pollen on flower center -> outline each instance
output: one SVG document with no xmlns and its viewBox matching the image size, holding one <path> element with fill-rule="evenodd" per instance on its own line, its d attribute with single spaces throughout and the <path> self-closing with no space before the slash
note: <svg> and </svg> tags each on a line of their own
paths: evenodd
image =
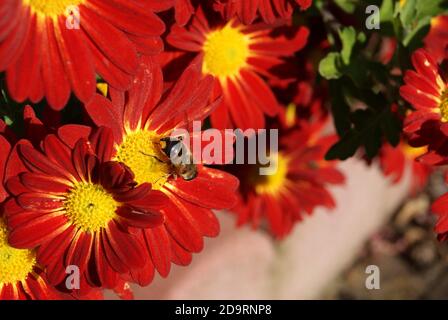
<svg viewBox="0 0 448 320">
<path fill-rule="evenodd" d="M 32 272 L 36 262 L 35 252 L 31 250 L 13 248 L 8 243 L 7 229 L 4 221 L 0 218 L 0 286 L 6 284 L 14 284 L 26 280 L 27 276 Z"/>
<path fill-rule="evenodd" d="M 440 99 L 439 110 L 440 110 L 441 118 L 442 122 L 448 122 L 448 88 L 443 91 L 443 92 Z"/>
<path fill-rule="evenodd" d="M 224 28 L 211 32 L 207 37 L 203 46 L 204 58 L 203 72 L 208 73 L 221 78 L 236 76 L 245 65 L 250 54 L 249 43 L 250 45 L 250 39 L 237 28 L 235 28 L 228 24 Z"/>
<path fill-rule="evenodd" d="M 87 0 L 50 0 L 52 1 L 46 0 L 23 0 L 23 4 L 30 6 L 32 10 L 38 14 L 54 18 L 61 15 L 67 15 L 71 12 L 73 7 L 84 3 Z"/>
<path fill-rule="evenodd" d="M 274 195 L 278 193 L 278 191 L 282 189 L 287 181 L 288 167 L 289 162 L 288 158 L 283 155 L 279 153 L 268 156 L 270 161 L 269 166 L 265 168 L 266 170 L 265 175 L 260 175 L 259 171 L 260 167 L 257 168 L 257 172 L 252 176 L 252 183 L 254 184 L 255 190 L 258 194 L 266 194 L 266 193 Z"/>
<path fill-rule="evenodd" d="M 140 130 L 127 135 L 122 143 L 118 146 L 115 160 L 124 163 L 131 169 L 135 176 L 135 180 L 139 183 L 152 183 L 152 188 L 158 190 L 164 185 L 171 173 L 172 168 L 169 162 L 165 162 L 166 156 L 161 152 L 160 139 L 161 137 L 157 134 L 151 131 L 144 130 Z"/>
<path fill-rule="evenodd" d="M 75 187 L 68 193 L 64 202 L 66 213 L 66 215 L 73 224 L 81 229 L 85 232 L 95 232 L 103 228 L 107 227 L 108 223 L 116 216 L 115 212 L 119 204 L 114 200 L 113 196 L 109 193 L 100 185 L 91 183 L 82 182 L 75 185 Z"/>
</svg>

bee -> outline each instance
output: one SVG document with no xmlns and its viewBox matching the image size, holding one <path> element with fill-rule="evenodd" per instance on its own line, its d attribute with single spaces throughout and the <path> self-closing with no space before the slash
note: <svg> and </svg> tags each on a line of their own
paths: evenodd
<svg viewBox="0 0 448 320">
<path fill-rule="evenodd" d="M 176 175 L 180 176 L 186 181 L 190 181 L 197 177 L 198 173 L 197 167 L 194 163 L 192 153 L 187 150 L 183 143 L 183 136 L 177 137 L 165 137 L 160 140 L 161 144 L 161 148 L 164 154 L 169 158 L 172 165 L 175 171 Z"/>
<path fill-rule="evenodd" d="M 142 152 L 144 155 L 149 156 L 154 158 L 158 161 L 164 163 L 169 163 L 174 170 L 176 176 L 180 176 L 186 181 L 190 181 L 197 177 L 198 173 L 197 167 L 193 161 L 193 155 L 186 148 L 183 143 L 183 136 L 177 137 L 167 137 L 161 138 L 159 142 L 161 150 L 164 156 L 170 160 L 166 161 L 162 160 L 154 155 L 147 154 Z"/>
</svg>

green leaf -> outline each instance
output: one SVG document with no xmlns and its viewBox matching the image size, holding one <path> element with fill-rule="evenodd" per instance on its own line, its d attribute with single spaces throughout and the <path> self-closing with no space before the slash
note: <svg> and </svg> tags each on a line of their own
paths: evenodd
<svg viewBox="0 0 448 320">
<path fill-rule="evenodd" d="M 335 4 L 337 5 L 346 12 L 352 14 L 355 12 L 356 8 L 357 5 L 359 1 L 357 0 L 334 0 Z"/>
<path fill-rule="evenodd" d="M 325 156 L 325 160 L 337 160 L 335 159 L 345 160 L 353 156 L 356 152 L 360 144 L 360 136 L 353 131 L 350 131 L 344 135 L 338 142 L 331 147 Z"/>
<path fill-rule="evenodd" d="M 319 72 L 321 76 L 328 80 L 341 78 L 342 74 L 340 70 L 341 64 L 341 57 L 339 53 L 333 52 L 328 54 L 325 58 L 320 61 L 319 66 Z"/>
<path fill-rule="evenodd" d="M 406 47 L 410 48 L 411 52 L 418 48 L 419 48 L 423 46 L 423 40 L 428 33 L 430 28 L 430 23 L 431 19 L 430 17 L 426 17 L 421 19 L 413 29 L 404 37 L 403 41 L 403 45 Z"/>
<path fill-rule="evenodd" d="M 4 121 L 6 125 L 11 126 L 13 125 L 13 121 L 9 116 L 5 115 L 4 117 Z"/>
<path fill-rule="evenodd" d="M 370 70 L 368 70 L 368 61 L 360 56 L 355 56 L 357 57 L 353 58 L 349 65 L 343 68 L 343 73 L 352 79 L 353 83 L 358 87 L 371 87 L 371 82 L 369 77 L 370 73 Z"/>
<path fill-rule="evenodd" d="M 417 0 L 415 8 L 417 13 L 416 15 L 416 19 L 417 21 L 423 18 L 428 17 L 433 17 L 443 13 L 448 9 L 448 1 L 446 0 Z"/>
<path fill-rule="evenodd" d="M 345 65 L 348 65 L 350 62 L 353 49 L 357 39 L 357 35 L 355 29 L 352 27 L 341 29 L 343 30 L 339 32 L 339 35 L 341 39 L 342 45 L 342 49 L 341 53 L 342 59 Z"/>
<path fill-rule="evenodd" d="M 401 129 L 400 121 L 390 112 L 388 114 L 384 116 L 383 121 L 380 122 L 381 129 L 385 136 L 388 142 L 393 146 L 397 146 L 400 141 Z"/>
<path fill-rule="evenodd" d="M 371 159 L 377 155 L 381 147 L 384 135 L 391 145 L 396 145 L 399 143 L 401 130 L 398 121 L 392 113 L 389 108 L 381 110 L 375 110 L 373 107 L 368 109 L 359 109 L 351 114 L 351 118 L 353 125 L 351 129 L 343 134 L 341 139 L 330 148 L 326 155 L 326 160 L 332 160 L 337 159 L 344 160 L 354 155 L 360 147 L 364 147 L 365 152 L 367 157 Z M 380 96 L 377 100 L 381 100 Z"/>
<path fill-rule="evenodd" d="M 346 133 L 351 129 L 351 123 L 349 118 L 350 112 L 350 107 L 345 98 L 344 81 L 339 81 L 333 80 L 329 82 L 330 94 L 332 98 L 331 106 L 331 110 L 336 130 L 339 136 L 342 136 Z"/>
<path fill-rule="evenodd" d="M 400 16 L 400 19 L 403 25 L 404 26 L 408 28 L 412 26 L 411 25 L 415 18 L 416 14 L 416 1 L 418 0 L 407 0 L 402 8 L 398 1 L 397 5 Z"/>
<path fill-rule="evenodd" d="M 383 23 L 392 21 L 394 17 L 394 1 L 392 0 L 384 0 L 381 6 L 380 11 L 381 22 Z"/>
</svg>

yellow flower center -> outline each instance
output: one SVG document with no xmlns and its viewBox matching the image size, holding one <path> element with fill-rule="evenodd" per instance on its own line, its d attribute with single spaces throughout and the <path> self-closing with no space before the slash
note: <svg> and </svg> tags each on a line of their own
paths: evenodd
<svg viewBox="0 0 448 320">
<path fill-rule="evenodd" d="M 116 217 L 115 211 L 119 205 L 109 193 L 100 185 L 87 182 L 79 182 L 68 194 L 64 202 L 66 213 L 66 215 L 73 224 L 85 232 L 93 233 L 101 230 L 101 228 L 106 228 L 109 222 Z"/>
<path fill-rule="evenodd" d="M 147 182 L 152 184 L 152 188 L 157 190 L 163 187 L 171 173 L 171 167 L 169 160 L 165 162 L 166 157 L 161 149 L 160 140 L 161 137 L 157 134 L 151 131 L 143 130 L 139 130 L 127 135 L 122 143 L 118 146 L 115 160 L 126 164 L 133 172 L 135 176 L 135 180 L 139 183 L 143 183 Z"/>
<path fill-rule="evenodd" d="M 22 0 L 24 4 L 31 7 L 32 11 L 39 15 L 48 17 L 55 18 L 61 15 L 65 15 L 67 16 L 72 12 L 74 7 L 78 6 L 84 3 L 87 0 Z"/>
<path fill-rule="evenodd" d="M 246 65 L 250 52 L 249 46 L 250 42 L 250 38 L 242 33 L 239 29 L 231 26 L 231 24 L 227 24 L 224 28 L 209 33 L 203 46 L 204 58 L 203 72 L 208 73 L 220 78 L 232 77 L 238 75 L 239 71 Z"/>
<path fill-rule="evenodd" d="M 8 233 L 5 222 L 0 218 L 0 287 L 5 284 L 14 284 L 18 282 L 25 281 L 28 275 L 32 272 L 36 262 L 35 253 L 31 250 L 13 248 L 8 243 Z"/>
<path fill-rule="evenodd" d="M 286 124 L 288 128 L 293 127 L 296 121 L 296 105 L 293 103 L 291 103 L 287 106 L 286 111 L 285 118 Z"/>
<path fill-rule="evenodd" d="M 447 90 L 446 88 L 442 94 L 440 101 L 441 99 L 441 101 L 439 105 L 439 109 L 441 114 L 441 118 L 442 122 L 448 122 L 448 89 Z"/>
<path fill-rule="evenodd" d="M 107 97 L 109 88 L 108 89 L 108 84 L 106 83 L 97 83 L 97 87 L 98 91 L 100 91 L 103 96 Z"/>
<path fill-rule="evenodd" d="M 261 167 L 257 167 L 257 170 L 252 177 L 252 183 L 254 184 L 256 193 L 261 194 L 267 194 L 276 195 L 285 185 L 287 181 L 288 167 L 289 163 L 289 159 L 280 153 L 277 153 L 269 156 L 270 164 L 264 168 L 266 169 L 265 175 L 260 175 L 259 168 Z"/>
</svg>

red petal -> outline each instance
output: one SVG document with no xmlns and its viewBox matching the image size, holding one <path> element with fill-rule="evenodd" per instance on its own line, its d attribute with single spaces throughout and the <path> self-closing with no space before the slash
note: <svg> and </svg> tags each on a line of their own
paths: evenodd
<svg viewBox="0 0 448 320">
<path fill-rule="evenodd" d="M 138 241 L 134 237 L 132 234 L 127 234 L 120 230 L 118 226 L 115 221 L 111 221 L 106 231 L 107 237 L 110 244 L 120 260 L 131 269 L 134 268 L 140 268 L 144 266 L 146 262 L 146 256 L 142 255 L 143 249 Z"/>
<path fill-rule="evenodd" d="M 46 97 L 50 106 L 56 110 L 62 109 L 68 101 L 70 94 L 70 86 L 59 51 L 55 34 L 53 21 L 48 17 L 43 24 L 42 22 L 42 74 Z"/>
<path fill-rule="evenodd" d="M 96 156 L 100 159 L 100 162 L 104 162 L 111 161 L 114 148 L 114 140 L 112 131 L 108 128 L 104 127 L 100 127 L 99 129 L 95 131 L 93 135 L 90 138 L 90 142 L 92 147 L 95 151 Z"/>
<path fill-rule="evenodd" d="M 118 208 L 116 212 L 119 217 L 120 215 L 120 222 L 124 223 L 127 227 L 146 228 L 151 228 L 156 227 L 160 225 L 164 222 L 164 218 L 162 214 L 158 212 L 152 211 L 152 212 L 145 210 L 140 209 L 140 208 L 128 205 L 123 205 Z"/>
<path fill-rule="evenodd" d="M 70 173 L 55 163 L 51 162 L 48 158 L 38 151 L 31 147 L 27 145 L 21 144 L 18 148 L 19 153 L 26 166 L 30 168 L 31 171 L 43 173 L 52 176 L 63 179 L 66 178 L 69 184 Z"/>
<path fill-rule="evenodd" d="M 79 230 L 77 235 L 73 238 L 65 259 L 65 265 L 74 265 L 79 267 L 81 273 L 83 273 L 86 268 L 88 262 L 92 251 L 92 246 L 94 238 L 92 234 L 84 232 Z"/>
<path fill-rule="evenodd" d="M 85 5 L 92 6 L 93 10 L 111 22 L 111 23 L 127 33 L 150 36 L 160 36 L 165 30 L 165 25 L 159 17 L 151 11 L 142 9 L 138 2 L 134 2 L 118 0 L 111 0 L 106 3 L 99 0 L 92 0 Z"/>
<path fill-rule="evenodd" d="M 0 41 L 0 70 L 3 71 L 19 57 L 22 51 L 25 46 L 28 33 L 30 29 L 31 19 L 30 9 L 22 6 L 19 12 L 7 13 L 10 14 L 17 14 L 20 18 L 10 23 L 14 23 L 14 28 L 3 41 Z"/>
<path fill-rule="evenodd" d="M 104 232 L 95 234 L 94 247 L 94 258 L 92 261 L 93 267 L 97 274 L 99 279 L 99 285 L 108 288 L 113 288 L 118 280 L 118 274 L 112 269 L 111 265 L 108 260 L 111 256 L 116 257 L 116 255 L 108 249 L 108 257 L 106 254 L 105 247 L 109 248 L 109 246 L 106 239 L 104 239 Z M 115 258 L 115 260 L 112 257 L 112 261 L 117 261 L 118 259 Z M 121 267 L 120 262 L 117 266 Z M 126 272 L 125 268 L 122 272 Z"/>
<path fill-rule="evenodd" d="M 203 241 L 200 228 L 192 215 L 179 198 L 169 192 L 166 192 L 170 199 L 167 206 L 163 211 L 166 215 L 165 224 L 168 231 L 173 238 L 185 249 L 192 252 L 200 252 L 203 248 Z"/>
<path fill-rule="evenodd" d="M 192 254 L 180 246 L 177 242 L 173 241 L 171 241 L 172 260 L 175 264 L 183 266 L 186 266 L 190 264 L 192 260 Z"/>
<path fill-rule="evenodd" d="M 62 260 L 72 240 L 75 235 L 76 229 L 74 225 L 70 226 L 59 235 L 38 248 L 37 255 L 39 263 L 43 265 L 49 265 L 52 261 L 57 260 Z"/>
<path fill-rule="evenodd" d="M 74 148 L 75 145 L 81 138 L 88 139 L 91 133 L 92 129 L 92 128 L 88 126 L 78 125 L 64 125 L 58 129 L 58 136 L 70 149 Z"/>
<path fill-rule="evenodd" d="M 36 86 L 39 78 L 41 59 L 41 45 L 40 32 L 38 32 L 37 23 L 37 15 L 32 15 L 30 31 L 27 38 L 25 40 L 25 47 L 21 55 L 15 63 L 9 67 L 6 76 L 7 84 L 12 98 L 17 101 L 22 102 L 29 96 L 33 86 Z"/>
<path fill-rule="evenodd" d="M 24 186 L 35 192 L 41 192 L 45 194 L 50 194 L 61 195 L 65 194 L 69 191 L 70 185 L 67 185 L 66 180 L 59 180 L 54 177 L 49 176 L 44 174 L 34 173 L 22 173 L 20 176 L 20 180 Z"/>
<path fill-rule="evenodd" d="M 68 228 L 67 220 L 63 214 L 55 213 L 39 217 L 29 221 L 16 228 L 12 229 L 9 236 L 9 241 L 12 246 L 19 248 L 34 248 L 56 237 Z"/>
<path fill-rule="evenodd" d="M 85 105 L 86 110 L 90 116 L 97 126 L 106 126 L 112 129 L 115 141 L 120 144 L 123 134 L 123 123 L 122 116 L 114 106 L 110 100 L 99 94 L 95 94 L 93 98 L 90 102 Z"/>
<path fill-rule="evenodd" d="M 194 8 L 191 3 L 191 0 L 177 0 L 175 3 L 175 16 L 176 22 L 181 26 L 185 26 L 183 25 L 187 24 L 191 17 L 194 12 Z"/>
<path fill-rule="evenodd" d="M 93 59 L 88 47 L 84 39 L 84 35 L 81 30 L 71 30 L 66 27 L 66 21 L 65 17 L 59 17 L 59 24 L 55 26 L 55 33 L 60 53 L 74 92 L 79 99 L 84 102 L 88 102 L 94 95 L 96 88 L 95 72 L 93 66 Z"/>
<path fill-rule="evenodd" d="M 161 80 L 160 72 L 161 72 L 160 66 L 155 62 L 153 58 L 147 58 L 142 60 L 139 71 L 134 80 L 134 82 L 129 92 L 129 99 L 126 105 L 124 113 L 124 124 L 129 127 L 130 130 L 136 130 L 139 125 L 143 126 L 143 121 L 142 117 L 148 100 L 154 97 L 158 100 L 160 99 L 161 91 L 162 88 L 160 83 L 155 82 Z"/>
<path fill-rule="evenodd" d="M 83 17 L 82 26 L 90 38 L 102 53 L 106 59 L 110 60 L 111 62 L 124 71 L 130 74 L 134 74 L 136 72 L 138 65 L 138 60 L 136 48 L 131 41 L 127 38 L 125 34 L 109 23 L 92 10 L 87 7 L 81 7 L 80 15 Z"/>
<path fill-rule="evenodd" d="M 63 208 L 64 206 L 63 198 L 59 196 L 52 195 L 47 193 L 40 193 L 34 192 L 36 193 L 24 193 L 18 196 L 17 200 L 21 207 L 27 210 L 47 212 L 51 212 L 59 210 Z"/>
<path fill-rule="evenodd" d="M 236 193 L 235 191 L 239 183 L 237 178 L 225 172 L 213 169 L 206 168 L 199 170 L 199 175 L 194 179 L 190 181 L 186 181 L 182 179 L 176 179 L 165 186 L 175 194 L 191 202 L 204 207 L 214 209 L 227 209 L 233 207 L 236 202 Z"/>
<path fill-rule="evenodd" d="M 160 226 L 152 229 L 147 229 L 143 231 L 147 246 L 150 252 L 151 258 L 153 262 L 155 267 L 161 276 L 164 277 L 168 276 L 171 266 L 170 260 L 171 252 L 170 238 L 164 226 Z"/>
<path fill-rule="evenodd" d="M 7 140 L 6 139 L 6 138 L 1 135 L 0 136 L 0 151 L 1 149 L 0 158 L 0 203 L 4 201 L 7 197 L 7 193 L 4 186 L 5 186 L 4 181 L 5 183 L 6 164 L 11 150 L 11 146 Z"/>
<path fill-rule="evenodd" d="M 43 148 L 47 157 L 55 163 L 59 164 L 59 165 L 67 170 L 70 174 L 72 180 L 81 180 L 75 169 L 72 162 L 71 155 L 71 150 L 59 139 L 55 135 L 51 134 L 46 136 L 43 142 Z"/>
</svg>

